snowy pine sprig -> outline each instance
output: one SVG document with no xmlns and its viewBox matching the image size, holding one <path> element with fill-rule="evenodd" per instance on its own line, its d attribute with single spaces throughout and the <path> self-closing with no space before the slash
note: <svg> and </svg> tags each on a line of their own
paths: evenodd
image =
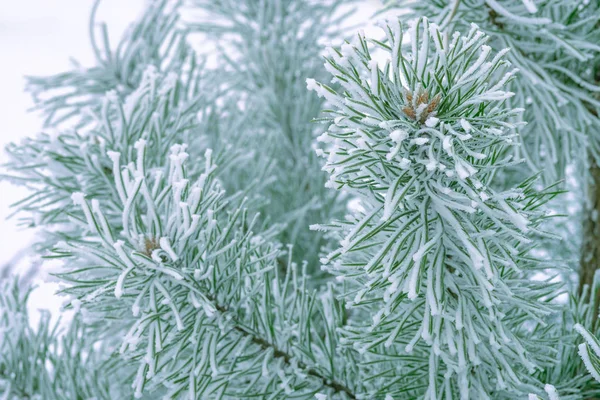
<svg viewBox="0 0 600 400">
<path fill-rule="evenodd" d="M 521 110 L 506 107 L 502 101 L 514 95 L 503 87 L 517 71 L 508 69 L 503 57 L 508 50 L 492 55 L 485 36 L 474 25 L 468 35 L 462 36 L 455 34 L 450 38 L 435 25 L 424 19 L 413 24 L 409 31 L 413 46 L 409 54 L 403 53 L 402 40 L 405 33 L 398 21 L 385 26 L 388 43 L 380 45 L 391 57 L 382 67 L 371 57 L 365 37 L 359 35 L 357 45 L 344 44 L 340 50 L 331 49 L 326 65 L 334 78 L 346 91 L 346 95 L 338 95 L 328 86 L 308 80 L 308 86 L 330 102 L 336 109 L 331 113 L 334 124 L 321 140 L 333 143 L 332 147 L 325 150 L 328 160 L 324 168 L 331 174 L 329 185 L 336 188 L 345 187 L 368 188 L 383 194 L 383 186 L 392 182 L 361 175 L 360 168 L 366 169 L 375 163 L 381 164 L 383 169 L 390 169 L 389 175 L 395 177 L 410 169 L 422 171 L 425 179 L 445 187 L 454 182 L 465 182 L 476 194 L 472 200 L 477 201 L 488 198 L 479 177 L 502 165 L 498 159 L 504 146 L 513 144 L 514 126 L 507 121 Z M 399 199 L 387 193 L 386 216 Z M 354 168 L 343 168 L 344 159 L 352 159 Z"/>
<path fill-rule="evenodd" d="M 512 118 L 520 112 L 505 105 L 512 94 L 504 89 L 515 73 L 504 60 L 506 50 L 494 55 L 485 43 L 488 37 L 473 26 L 466 36 L 455 33 L 451 37 L 423 18 L 408 26 L 410 44 L 406 50 L 402 43 L 406 31 L 400 21 L 392 21 L 383 26 L 388 41 L 367 40 L 361 33 L 354 44 L 343 44 L 341 51 L 332 48 L 326 62 L 334 80 L 345 90 L 339 93 L 327 85 L 309 80 L 307 86 L 326 98 L 331 107 L 329 129 L 321 138 L 326 147 L 321 151 L 327 158 L 324 168 L 330 175 L 329 186 L 350 192 L 360 200 L 360 210 L 346 220 L 317 228 L 339 232 L 341 246 L 323 259 L 324 267 L 346 283 L 346 294 L 354 308 L 365 310 L 371 321 L 353 320 L 345 330 L 346 341 L 360 352 L 406 355 L 417 354 L 412 362 L 429 372 L 418 377 L 408 374 L 402 390 L 412 390 L 414 395 L 434 399 L 443 395 L 452 398 L 489 398 L 490 378 L 495 391 L 518 393 L 526 382 L 520 372 L 533 373 L 548 348 L 519 334 L 530 320 L 539 322 L 554 310 L 545 300 L 557 292 L 560 284 L 536 283 L 527 278 L 539 267 L 530 253 L 531 234 L 545 234 L 536 227 L 545 214 L 539 207 L 556 193 L 551 190 L 536 192 L 532 179 L 509 191 L 495 191 L 492 184 L 495 170 L 512 164 L 504 149 L 516 144 Z M 370 42 L 389 56 L 382 67 L 371 58 Z"/>
<path fill-rule="evenodd" d="M 136 399 L 147 393 L 161 394 L 169 398 L 245 398 L 257 396 L 312 398 L 315 393 L 327 393 L 335 398 L 356 398 L 353 391 L 360 384 L 352 379 L 356 370 L 344 367 L 343 353 L 337 353 L 337 329 L 341 320 L 330 293 L 319 299 L 307 291 L 307 278 L 303 269 L 290 262 L 280 276 L 277 260 L 280 250 L 263 237 L 254 233 L 256 219 L 235 198 L 227 197 L 214 177 L 216 167 L 211 160 L 211 151 L 206 154 L 204 172 L 193 182 L 187 174 L 188 156 L 184 146 L 173 145 L 168 163 L 161 169 L 146 170 L 144 159 L 146 143 L 142 139 L 136 144 L 137 158 L 133 172 L 123 168 L 113 183 L 125 193 L 118 208 L 123 220 L 113 227 L 103 212 L 109 207 L 95 199 L 88 199 L 81 193 L 72 194 L 73 201 L 82 209 L 85 219 L 81 221 L 89 232 L 83 240 L 71 240 L 57 247 L 56 256 L 65 258 L 66 269 L 57 276 L 72 284 L 64 291 L 76 297 L 92 319 L 113 319 L 124 335 L 120 350 L 127 365 L 136 364 L 137 373 L 133 383 Z"/>
<path fill-rule="evenodd" d="M 202 21 L 179 28 L 179 1 L 151 1 L 142 17 L 112 50 L 104 28 L 91 38 L 97 65 L 29 81 L 36 103 L 58 135 L 46 134 L 9 147 L 11 178 L 34 191 L 19 204 L 25 223 L 50 230 L 43 242 L 64 265 L 57 274 L 78 315 L 64 346 L 44 321 L 38 331 L 4 317 L 15 301 L 6 289 L 0 288 L 0 327 L 12 340 L 0 340 L 0 388 L 14 397 L 69 398 L 246 398 L 342 400 L 353 399 L 529 399 L 594 398 L 600 391 L 593 377 L 598 367 L 595 338 L 597 306 L 583 295 L 573 297 L 562 316 L 554 313 L 562 287 L 536 247 L 540 236 L 551 239 L 539 226 L 547 217 L 543 204 L 558 192 L 552 187 L 540 191 L 534 177 L 512 187 L 504 178 L 505 168 L 516 166 L 522 153 L 532 167 L 570 159 L 566 153 L 593 142 L 589 127 L 597 89 L 584 65 L 594 59 L 597 17 L 587 2 L 578 2 L 534 1 L 412 1 L 419 10 L 438 10 L 406 27 L 394 20 L 383 25 L 384 41 L 363 37 L 329 51 L 324 69 L 320 64 L 321 41 L 338 39 L 347 14 L 342 0 L 189 0 L 187 6 L 201 10 Z M 215 71 L 210 71 L 190 46 L 189 28 L 218 46 Z M 324 172 L 312 150 L 314 135 L 324 132 L 317 154 L 326 158 Z M 308 122 L 326 106 L 325 129 Z M 335 280 L 313 271 L 324 248 L 323 270 L 335 275 Z M 346 220 L 339 220 L 349 194 L 355 201 Z M 308 232 L 308 223 L 332 220 L 331 224 L 315 227 L 328 232 Z M 577 353 L 573 324 L 587 341 Z M 545 136 L 523 138 L 522 134 L 542 130 Z"/>
<path fill-rule="evenodd" d="M 598 27 L 600 20 L 600 4 L 594 1 L 514 0 L 487 0 L 475 3 L 470 1 L 460 0 L 444 2 L 427 0 L 387 0 L 387 8 L 401 7 L 412 18 L 427 16 L 441 25 L 466 33 L 470 28 L 470 23 L 475 21 L 490 38 L 489 45 L 496 50 L 512 48 L 506 57 L 521 72 L 508 88 L 516 94 L 510 101 L 514 106 L 526 108 L 521 118 L 529 123 L 519 128 L 521 146 L 513 149 L 518 156 L 525 159 L 530 170 L 535 172 L 542 171 L 545 178 L 550 182 L 565 176 L 565 168 L 572 163 L 586 163 L 600 158 L 600 145 L 596 134 L 600 121 L 597 116 L 600 105 L 597 95 L 600 89 L 596 68 L 600 54 L 600 31 Z M 581 149 L 586 149 L 588 154 L 584 157 Z"/>
<path fill-rule="evenodd" d="M 76 226 L 69 224 L 69 213 L 79 214 L 80 210 L 72 204 L 71 193 L 80 191 L 96 198 L 110 203 L 119 202 L 124 196 L 123 186 L 114 187 L 112 181 L 121 165 L 129 165 L 134 162 L 136 141 L 142 139 L 151 147 L 151 151 L 146 151 L 144 157 L 147 168 L 163 164 L 163 157 L 174 143 L 183 142 L 202 147 L 201 136 L 197 132 L 202 125 L 197 119 L 197 114 L 210 104 L 209 96 L 185 96 L 186 84 L 176 73 L 160 74 L 154 66 L 147 66 L 138 88 L 123 100 L 113 89 L 98 99 L 99 105 L 94 111 L 90 111 L 91 122 L 87 131 L 67 129 L 52 133 L 41 133 L 37 137 L 24 139 L 21 144 L 12 144 L 7 147 L 8 161 L 5 165 L 10 172 L 8 178 L 17 184 L 32 189 L 32 194 L 15 205 L 22 214 L 22 224 L 29 226 L 41 226 L 54 232 L 43 241 L 50 245 L 59 237 L 77 236 Z M 109 221 L 118 216 L 108 215 Z"/>
<path fill-rule="evenodd" d="M 569 305 L 570 312 L 574 317 L 575 323 L 570 326 L 572 333 L 576 333 L 578 340 L 571 346 L 565 349 L 565 352 L 577 353 L 577 357 L 581 360 L 581 364 L 573 361 L 573 364 L 580 369 L 574 371 L 564 367 L 560 374 L 566 379 L 575 376 L 582 377 L 581 369 L 585 368 L 588 374 L 585 378 L 592 378 L 594 381 L 587 383 L 590 393 L 586 393 L 587 397 L 595 396 L 600 390 L 600 342 L 598 339 L 599 332 L 598 325 L 598 319 L 599 307 L 597 294 L 600 289 L 600 274 L 596 271 L 591 287 L 587 285 L 583 288 L 581 296 L 572 298 Z"/>
</svg>

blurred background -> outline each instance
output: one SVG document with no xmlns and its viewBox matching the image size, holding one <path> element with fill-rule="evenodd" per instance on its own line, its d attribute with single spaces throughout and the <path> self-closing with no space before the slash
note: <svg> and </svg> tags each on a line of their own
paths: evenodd
<svg viewBox="0 0 600 400">
<path fill-rule="evenodd" d="M 69 68 L 71 59 L 75 59 L 83 65 L 91 65 L 95 61 L 89 44 L 89 13 L 95 0 L 20 0 L 20 1 L 0 1 L 0 53 L 3 57 L 0 63 L 0 149 L 0 165 L 5 161 L 4 148 L 9 142 L 18 141 L 24 137 L 33 135 L 42 130 L 42 120 L 39 115 L 28 111 L 33 105 L 31 98 L 24 90 L 25 76 L 41 76 L 59 73 Z M 10 205 L 26 196 L 26 191 L 5 181 L 0 181 L 0 276 L 6 275 L 9 270 L 27 278 L 37 286 L 32 295 L 30 305 L 32 319 L 40 318 L 37 309 L 44 308 L 53 312 L 59 309 L 63 300 L 53 294 L 58 288 L 57 284 L 48 281 L 43 268 L 39 268 L 39 258 L 28 251 L 34 239 L 35 231 L 18 226 L 18 216 L 8 218 L 14 210 Z M 137 18 L 148 0 L 102 0 L 98 11 L 97 20 L 107 22 L 111 42 L 116 43 L 128 24 Z M 381 5 L 381 0 L 361 0 L 353 22 L 368 29 L 372 29 L 373 24 L 370 18 Z"/>
</svg>

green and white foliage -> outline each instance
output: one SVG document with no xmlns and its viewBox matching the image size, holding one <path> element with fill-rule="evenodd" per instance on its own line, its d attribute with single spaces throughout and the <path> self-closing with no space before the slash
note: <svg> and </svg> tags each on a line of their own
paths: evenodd
<svg viewBox="0 0 600 400">
<path fill-rule="evenodd" d="M 201 75 L 203 67 L 187 42 L 187 32 L 180 26 L 178 12 L 179 2 L 166 0 L 150 1 L 137 22 L 133 23 L 123 35 L 116 47 L 112 48 L 109 42 L 106 23 L 97 23 L 95 16 L 101 1 L 96 0 L 91 13 L 89 29 L 90 40 L 96 64 L 90 67 L 85 67 L 76 62 L 72 70 L 48 77 L 28 77 L 28 87 L 38 108 L 45 116 L 46 126 L 70 126 L 82 127 L 95 120 L 88 110 L 98 111 L 107 92 L 114 91 L 114 95 L 122 100 L 137 89 L 142 82 L 144 71 L 151 65 L 165 77 L 170 73 L 177 75 L 181 81 L 178 97 L 183 97 L 187 94 L 198 94 L 202 82 Z"/>
<path fill-rule="evenodd" d="M 368 40 L 360 33 L 353 44 L 345 43 L 340 50 L 332 49 L 325 62 L 335 81 L 343 88 L 343 92 L 309 79 L 307 85 L 330 103 L 328 131 L 320 138 L 327 145 L 320 151 L 326 158 L 324 169 L 331 174 L 328 186 L 348 191 L 359 199 L 361 208 L 346 220 L 315 228 L 338 232 L 341 246 L 323 259 L 324 267 L 346 284 L 346 296 L 358 314 L 345 329 L 345 340 L 361 353 L 368 352 L 386 357 L 412 357 L 412 361 L 390 374 L 405 382 L 389 391 L 400 398 L 513 398 L 531 391 L 536 380 L 527 378 L 550 359 L 554 351 L 547 342 L 530 340 L 533 330 L 553 310 L 547 300 L 558 294 L 560 284 L 528 280 L 533 273 L 543 268 L 531 253 L 533 235 L 547 235 L 537 227 L 546 216 L 541 205 L 554 195 L 552 191 L 536 192 L 531 178 L 510 191 L 495 191 L 490 186 L 496 170 L 518 161 L 503 155 L 517 144 L 515 118 L 522 110 L 511 108 L 506 101 L 514 95 L 506 89 L 516 72 L 505 59 L 508 49 L 496 53 L 485 43 L 490 39 L 474 25 L 467 34 L 449 34 L 423 18 L 405 27 L 397 20 L 383 25 L 387 41 Z M 382 66 L 371 57 L 370 42 L 389 56 Z M 409 51 L 401 43 L 407 32 L 410 38 Z"/>
<path fill-rule="evenodd" d="M 600 55 L 600 5 L 597 1 L 515 0 L 457 0 L 449 1 L 427 0 L 388 0 L 388 8 L 398 7 L 409 10 L 409 17 L 427 16 L 440 25 L 466 33 L 470 28 L 469 23 L 476 23 L 481 31 L 490 36 L 489 45 L 496 51 L 506 48 L 512 49 L 505 58 L 521 71 L 507 88 L 516 94 L 509 102 L 511 106 L 526 108 L 521 118 L 528 123 L 518 128 L 523 146 L 513 148 L 517 155 L 526 159 L 533 172 L 542 171 L 550 183 L 564 175 L 566 165 L 571 162 L 586 162 L 586 149 L 597 160 L 600 155 L 600 149 L 597 132 L 600 125 L 597 115 L 600 104 L 598 97 L 600 90 L 598 70 Z"/>
<path fill-rule="evenodd" d="M 600 343 L 596 337 L 589 332 L 586 328 L 579 324 L 574 327 L 580 335 L 584 338 L 586 342 L 579 345 L 579 354 L 586 368 L 590 374 L 596 381 L 600 382 Z"/>
<path fill-rule="evenodd" d="M 189 180 L 186 146 L 173 145 L 168 162 L 161 168 L 147 169 L 147 143 L 142 139 L 135 144 L 137 157 L 134 165 L 115 168 L 120 174 L 115 177 L 114 186 L 122 196 L 119 205 L 107 204 L 79 193 L 72 194 L 73 201 L 82 209 L 85 219 L 80 221 L 89 233 L 82 237 L 60 244 L 54 253 L 65 258 L 66 270 L 58 276 L 72 285 L 64 291 L 76 297 L 91 318 L 110 321 L 126 329 L 120 350 L 127 362 L 138 365 L 133 385 L 136 399 L 147 393 L 151 397 L 203 399 L 212 398 L 248 398 L 267 396 L 271 398 L 313 398 L 316 393 L 328 394 L 336 398 L 355 398 L 351 388 L 361 385 L 354 378 L 357 366 L 336 349 L 340 311 L 329 292 L 319 298 L 307 292 L 306 266 L 299 267 L 290 260 L 284 276 L 279 276 L 277 258 L 279 252 L 265 237 L 254 233 L 256 219 L 244 207 L 244 200 L 227 197 L 214 176 L 217 166 L 212 163 L 210 149 L 205 156 L 205 167 L 197 180 Z M 121 215 L 122 221 L 112 226 L 104 212 L 115 207 Z"/>
<path fill-rule="evenodd" d="M 23 399 L 56 400 L 65 399 L 98 399 L 107 400 L 122 396 L 131 395 L 131 391 L 121 378 L 128 373 L 119 364 L 115 364 L 110 349 L 102 343 L 93 341 L 96 336 L 88 336 L 90 329 L 82 323 L 81 315 L 77 314 L 70 323 L 66 332 L 62 332 L 58 325 L 51 325 L 50 316 L 46 311 L 42 314 L 38 326 L 34 327 L 30 325 L 27 309 L 29 291 L 22 292 L 16 280 L 9 281 L 3 280 L 0 284 L 0 392 L 4 400 Z"/>
<path fill-rule="evenodd" d="M 52 230 L 54 234 L 46 235 L 45 242 L 55 243 L 57 235 L 61 237 L 79 236 L 80 232 L 77 227 L 69 222 L 69 214 L 81 215 L 80 209 L 71 203 L 71 193 L 82 191 L 112 207 L 107 212 L 108 221 L 120 220 L 114 209 L 124 196 L 123 188 L 112 184 L 115 173 L 121 165 L 127 165 L 126 171 L 133 174 L 132 164 L 135 154 L 135 143 L 141 139 L 145 140 L 151 150 L 146 152 L 145 161 L 149 167 L 161 165 L 172 144 L 185 141 L 199 148 L 203 147 L 203 138 L 198 132 L 201 126 L 196 116 L 209 100 L 198 95 L 191 99 L 186 96 L 186 83 L 173 73 L 161 75 L 154 66 L 147 66 L 138 88 L 122 101 L 116 91 L 111 90 L 100 100 L 97 111 L 90 111 L 89 129 L 85 131 L 65 130 L 53 134 L 43 133 L 34 138 L 25 138 L 21 144 L 12 144 L 7 147 L 9 159 L 5 165 L 11 172 L 10 179 L 31 189 L 33 194 L 16 204 L 22 213 L 22 224 L 29 226 L 41 226 Z M 108 151 L 111 157 L 106 157 Z"/>
<path fill-rule="evenodd" d="M 526 108 L 522 116 L 528 125 L 518 127 L 522 144 L 516 151 L 527 159 L 529 170 L 540 171 L 548 181 L 566 175 L 567 183 L 565 187 L 571 192 L 550 206 L 559 213 L 568 214 L 569 218 L 560 222 L 552 221 L 549 228 L 564 236 L 561 244 L 536 242 L 555 259 L 576 259 L 576 263 L 589 258 L 588 254 L 582 253 L 581 244 L 588 242 L 595 243 L 597 238 L 582 230 L 581 222 L 594 218 L 596 211 L 585 209 L 593 203 L 587 200 L 588 192 L 596 191 L 597 182 L 591 180 L 589 165 L 592 161 L 598 162 L 598 137 L 599 125 L 598 112 L 600 36 L 600 2 L 580 0 L 566 1 L 484 0 L 480 1 L 460 0 L 450 2 L 432 1 L 393 0 L 387 2 L 390 7 L 408 7 L 410 16 L 427 15 L 448 28 L 466 32 L 471 21 L 477 23 L 482 31 L 491 37 L 489 44 L 495 51 L 509 46 L 511 50 L 506 56 L 520 71 L 509 87 L 516 95 L 508 101 L 513 105 Z M 555 361 L 539 374 L 542 383 L 550 382 L 556 385 L 561 397 L 586 398 L 598 397 L 597 386 L 589 375 L 582 373 L 583 364 L 578 360 L 574 326 L 577 322 L 594 334 L 598 333 L 596 322 L 599 305 L 586 305 L 597 295 L 586 296 L 574 292 L 568 305 L 559 318 L 550 320 L 546 335 L 552 337 L 564 337 Z M 508 180 L 523 173 L 522 167 L 498 178 L 496 186 L 505 187 Z M 571 271 L 563 275 L 566 286 L 577 287 Z M 593 318 L 579 319 L 584 307 Z M 568 164 L 572 164 L 576 168 L 565 169 Z"/>
<path fill-rule="evenodd" d="M 217 43 L 216 61 L 220 80 L 228 82 L 229 92 L 223 97 L 234 100 L 239 108 L 235 116 L 244 120 L 239 129 L 231 131 L 227 140 L 242 145 L 254 157 L 246 163 L 239 165 L 237 173 L 228 188 L 240 189 L 236 184 L 261 177 L 263 182 L 256 189 L 266 202 L 259 210 L 271 224 L 283 224 L 285 228 L 279 239 L 284 243 L 293 243 L 297 260 L 308 260 L 310 269 L 318 265 L 320 247 L 326 244 L 321 233 L 309 232 L 308 224 L 343 216 L 346 202 L 339 199 L 339 195 L 322 187 L 327 176 L 321 171 L 320 162 L 312 150 L 315 137 L 322 132 L 310 121 L 319 115 L 324 102 L 305 90 L 305 79 L 310 76 L 325 77 L 326 72 L 321 63 L 322 44 L 340 37 L 340 30 L 350 11 L 347 0 L 245 0 L 241 1 L 221 0 L 188 0 L 186 3 L 191 12 L 198 11 L 201 16 L 188 22 L 189 30 L 203 35 L 203 44 Z"/>
<path fill-rule="evenodd" d="M 61 262 L 57 276 L 76 316 L 66 333 L 51 328 L 47 315 L 35 330 L 26 323 L 25 296 L 9 285 L 0 287 L 0 391 L 6 398 L 327 399 L 333 400 L 470 399 L 584 399 L 600 397 L 600 357 L 597 282 L 563 307 L 557 302 L 569 273 L 558 269 L 553 256 L 571 247 L 540 248 L 556 238 L 544 231 L 549 217 L 545 204 L 559 192 L 554 185 L 542 190 L 535 177 L 523 180 L 523 157 L 533 170 L 543 168 L 546 181 L 562 175 L 575 150 L 597 152 L 591 132 L 597 123 L 596 72 L 587 63 L 598 63 L 598 3 L 518 0 L 393 1 L 412 5 L 412 16 L 431 15 L 404 25 L 395 19 L 382 26 L 385 39 L 369 39 L 363 34 L 328 51 L 322 66 L 322 42 L 341 40 L 350 10 L 342 0 L 187 0 L 183 8 L 178 1 L 153 1 L 115 48 L 110 47 L 104 25 L 97 35 L 93 8 L 91 30 L 96 65 L 28 82 L 52 132 L 8 147 L 8 178 L 33 190 L 18 206 L 24 225 L 45 228 L 40 250 Z M 197 34 L 217 48 L 214 70 L 191 47 Z M 178 20 L 190 10 L 199 11 L 200 19 Z M 310 123 L 325 108 L 324 125 Z"/>
</svg>

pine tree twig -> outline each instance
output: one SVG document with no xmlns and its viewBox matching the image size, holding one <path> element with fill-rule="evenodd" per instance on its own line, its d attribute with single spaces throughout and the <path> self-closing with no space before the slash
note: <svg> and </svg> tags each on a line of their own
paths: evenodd
<svg viewBox="0 0 600 400">
<path fill-rule="evenodd" d="M 264 349 L 272 349 L 274 357 L 283 359 L 286 364 L 290 366 L 292 365 L 293 356 L 280 349 L 274 344 L 262 338 L 256 336 L 256 334 L 250 329 L 245 327 L 236 320 L 237 323 L 234 329 L 242 334 L 251 338 L 252 342 Z M 323 386 L 331 388 L 337 393 L 343 393 L 352 400 L 356 400 L 357 398 L 350 388 L 345 385 L 330 378 L 325 377 L 301 361 L 297 361 L 297 366 L 311 376 L 321 381 Z M 216 309 L 223 314 L 228 313 L 228 308 L 217 303 L 215 297 L 211 295 L 205 295 L 208 299 L 212 301 Z"/>
</svg>

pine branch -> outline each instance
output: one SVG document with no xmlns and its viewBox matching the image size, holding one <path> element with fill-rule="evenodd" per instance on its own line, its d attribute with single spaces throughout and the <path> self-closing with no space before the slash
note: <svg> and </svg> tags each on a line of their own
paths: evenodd
<svg viewBox="0 0 600 400">
<path fill-rule="evenodd" d="M 30 78 L 30 89 L 49 126 L 86 128 L 38 137 L 9 147 L 11 179 L 34 190 L 18 204 L 25 225 L 45 227 L 50 233 L 38 247 L 64 263 L 57 275 L 79 316 L 64 341 L 43 322 L 39 331 L 13 321 L 4 310 L 25 304 L 0 289 L 0 327 L 14 334 L 0 345 L 0 388 L 19 396 L 110 398 L 124 385 L 105 379 L 105 372 L 132 381 L 135 397 L 312 399 L 517 398 L 593 397 L 600 393 L 597 314 L 597 281 L 565 305 L 556 302 L 564 287 L 553 275 L 540 282 L 539 274 L 559 274 L 551 257 L 535 247 L 557 239 L 547 231 L 546 203 L 561 192 L 555 184 L 542 189 L 534 177 L 513 185 L 521 156 L 548 181 L 560 175 L 581 148 L 597 158 L 598 89 L 585 65 L 600 57 L 597 5 L 553 1 L 487 0 L 482 8 L 463 1 L 411 1 L 412 15 L 429 14 L 440 26 L 421 18 L 407 28 L 394 20 L 384 25 L 385 41 L 360 35 L 327 53 L 325 71 L 319 64 L 321 41 L 340 38 L 347 14 L 341 0 L 189 1 L 188 6 L 203 10 L 208 19 L 187 25 L 220 47 L 216 71 L 209 71 L 188 43 L 188 30 L 179 28 L 180 2 L 153 1 L 115 49 L 109 45 L 104 24 L 96 35 L 95 4 L 90 26 L 96 65 L 47 78 Z M 346 198 L 321 188 L 321 163 L 309 150 L 317 133 L 329 186 L 360 201 L 345 219 Z M 324 245 L 323 270 L 337 277 L 324 288 L 324 274 L 307 273 Z M 306 220 L 334 220 L 315 229 L 329 234 L 306 232 Z M 307 122 L 325 108 L 326 130 Z M 573 325 L 587 341 L 576 350 Z M 374 61 L 373 49 L 389 56 L 385 64 Z M 306 82 L 320 97 L 305 92 L 304 76 L 318 78 Z M 92 343 L 100 343 L 108 349 L 96 356 Z M 293 258 L 315 258 L 299 268 Z M 23 372 L 16 377 L 5 373 L 13 368 Z M 295 244 L 285 252 L 279 242 Z M 447 25 L 460 31 L 450 36 Z M 74 352 L 92 357 L 67 357 Z M 112 354 L 117 341 L 121 355 Z"/>
<path fill-rule="evenodd" d="M 73 195 L 74 202 L 82 208 L 83 223 L 91 232 L 87 240 L 72 239 L 55 249 L 57 256 L 69 258 L 66 271 L 57 276 L 72 283 L 64 292 L 76 296 L 86 309 L 99 320 L 108 317 L 106 309 L 113 316 L 128 303 L 135 318 L 120 349 L 133 362 L 139 362 L 137 378 L 133 381 L 137 396 L 142 396 L 145 386 L 157 391 L 165 380 L 173 384 L 168 396 L 179 396 L 186 390 L 192 398 L 201 398 L 226 389 L 231 396 L 275 395 L 281 390 L 308 398 L 322 387 L 334 394 L 358 397 L 322 363 L 325 353 L 338 360 L 335 349 L 321 341 L 317 328 L 328 324 L 315 320 L 317 312 L 331 313 L 322 309 L 306 291 L 306 276 L 296 274 L 294 264 L 288 264 L 285 281 L 280 282 L 275 266 L 279 251 L 251 232 L 257 220 L 246 221 L 247 210 L 236 207 L 226 212 L 236 197 L 227 199 L 213 179 L 216 168 L 208 151 L 204 169 L 195 183 L 188 179 L 185 161 L 188 157 L 184 146 L 173 146 L 169 163 L 151 184 L 147 171 L 157 169 L 146 157 L 146 143 L 142 140 L 136 144 L 137 154 L 134 172 L 115 164 L 115 186 L 122 185 L 121 214 L 122 240 L 116 240 L 110 220 L 103 213 L 99 202 L 92 200 L 91 207 L 80 192 Z M 297 348 L 297 355 L 286 351 L 282 347 Z M 146 351 L 136 349 L 138 341 L 145 344 Z M 318 383 L 299 378 L 303 375 L 313 377 Z M 176 360 L 170 361 L 171 352 L 179 354 Z M 287 333 L 295 325 L 298 332 Z M 262 363 L 261 372 L 253 367 Z M 246 379 L 255 382 L 248 387 Z M 328 323 L 338 323 L 337 317 Z M 165 325 L 158 321 L 172 321 Z M 248 343 L 254 343 L 261 352 Z M 236 348 L 238 355 L 230 354 Z M 284 364 L 271 361 L 280 359 Z"/>
<path fill-rule="evenodd" d="M 71 203 L 72 192 L 84 191 L 99 200 L 112 204 L 120 202 L 120 196 L 113 184 L 115 165 L 105 154 L 107 149 L 123 152 L 123 162 L 130 163 L 131 146 L 138 140 L 144 138 L 154 147 L 146 156 L 151 164 L 162 163 L 162 157 L 172 145 L 178 142 L 186 142 L 203 150 L 203 136 L 196 134 L 198 130 L 209 130 L 210 121 L 198 122 L 197 115 L 213 105 L 214 95 L 200 91 L 189 96 L 183 94 L 189 91 L 184 77 L 171 74 L 162 75 L 151 65 L 145 71 L 139 88 L 131 94 L 128 101 L 123 101 L 113 90 L 98 100 L 98 107 L 89 115 L 94 122 L 87 133 L 69 130 L 53 136 L 42 132 L 37 138 L 29 138 L 18 144 L 10 144 L 7 148 L 8 160 L 4 166 L 13 173 L 5 178 L 31 189 L 33 194 L 14 204 L 23 215 L 22 224 L 30 227 L 39 226 L 48 229 L 47 236 L 38 246 L 42 250 L 53 245 L 58 241 L 82 235 L 77 226 L 69 223 L 69 215 L 83 217 L 80 210 Z M 236 151 L 230 151 L 223 164 L 240 154 Z M 119 215 L 111 214 L 106 217 L 111 221 L 120 220 Z M 54 226 L 63 226 L 58 231 Z"/>
<path fill-rule="evenodd" d="M 331 49 L 325 61 L 333 79 L 341 83 L 343 92 L 309 79 L 306 84 L 332 105 L 325 120 L 332 124 L 320 140 L 328 144 L 321 152 L 327 159 L 324 169 L 330 173 L 329 187 L 346 190 L 361 198 L 362 211 L 356 212 L 351 220 L 332 224 L 340 234 L 340 247 L 322 259 L 328 270 L 348 283 L 346 296 L 353 307 L 372 317 L 372 323 L 357 318 L 344 328 L 344 340 L 360 352 L 409 354 L 419 350 L 428 373 L 406 390 L 414 397 L 485 397 L 494 393 L 486 382 L 497 374 L 499 389 L 518 394 L 526 375 L 533 374 L 536 364 L 547 362 L 538 352 L 552 353 L 551 348 L 522 336 L 527 321 L 540 323 L 556 310 L 546 299 L 561 286 L 535 283 L 528 279 L 541 263 L 530 254 L 531 234 L 549 236 L 537 227 L 545 217 L 542 206 L 556 194 L 554 188 L 536 192 L 531 178 L 508 192 L 496 192 L 490 185 L 495 172 L 516 162 L 503 154 L 516 142 L 514 119 L 521 112 L 506 105 L 514 94 L 505 90 L 516 74 L 503 59 L 507 49 L 493 56 L 485 35 L 474 24 L 466 35 L 449 35 L 423 18 L 405 28 L 397 21 L 383 26 L 388 40 L 384 43 L 359 35 L 353 44 L 345 43 L 340 50 Z M 381 67 L 372 57 L 369 42 L 390 56 Z M 406 32 L 413 40 L 406 50 L 402 43 Z"/>
</svg>

